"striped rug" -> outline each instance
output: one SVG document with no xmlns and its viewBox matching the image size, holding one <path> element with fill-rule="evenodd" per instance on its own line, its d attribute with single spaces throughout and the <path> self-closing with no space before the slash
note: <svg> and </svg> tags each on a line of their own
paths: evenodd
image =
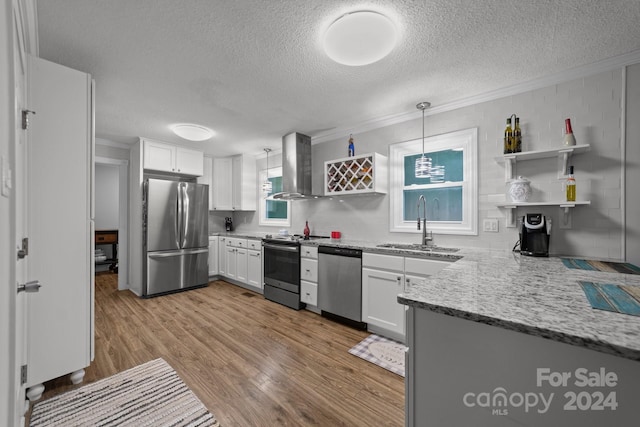
<svg viewBox="0 0 640 427">
<path fill-rule="evenodd" d="M 174 370 L 162 359 L 156 359 L 112 376 L 35 404 L 32 411 L 30 427 L 51 426 L 62 426 L 66 427 L 79 426 L 176 426 L 219 427 L 219 423 L 187 386 L 182 381 Z"/>
</svg>

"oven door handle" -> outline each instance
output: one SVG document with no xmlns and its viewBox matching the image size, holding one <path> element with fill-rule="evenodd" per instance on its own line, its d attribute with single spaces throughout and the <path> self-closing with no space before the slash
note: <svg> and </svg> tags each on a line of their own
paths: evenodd
<svg viewBox="0 0 640 427">
<path fill-rule="evenodd" d="M 298 247 L 289 246 L 277 245 L 265 243 L 263 243 L 263 247 L 266 248 L 281 251 L 296 252 L 300 251 Z"/>
</svg>

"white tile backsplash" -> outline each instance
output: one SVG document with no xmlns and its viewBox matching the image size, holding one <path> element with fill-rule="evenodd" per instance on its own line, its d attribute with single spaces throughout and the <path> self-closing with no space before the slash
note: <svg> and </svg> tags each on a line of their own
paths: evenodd
<svg viewBox="0 0 640 427">
<path fill-rule="evenodd" d="M 427 117 L 425 130 L 427 136 L 478 127 L 479 191 L 479 235 L 473 236 L 435 235 L 435 242 L 440 245 L 503 249 L 511 249 L 518 239 L 517 228 L 506 228 L 507 211 L 494 206 L 505 198 L 504 166 L 497 163 L 494 158 L 502 155 L 502 139 L 506 118 L 515 113 L 521 119 L 524 151 L 554 148 L 562 145 L 565 119 L 570 117 L 578 144 L 591 143 L 591 151 L 573 157 L 569 163 L 575 165 L 578 197 L 591 199 L 591 205 L 572 208 L 572 229 L 559 229 L 564 213 L 558 207 L 538 207 L 516 210 L 519 217 L 526 212 L 541 212 L 551 218 L 554 224 L 551 239 L 552 253 L 601 258 L 619 259 L 621 255 L 621 158 L 622 69 L 603 73 Z M 418 242 L 420 233 L 390 233 L 389 228 L 389 196 L 350 196 L 342 199 L 293 201 L 291 232 L 301 232 L 307 219 L 314 234 L 327 234 L 333 230 L 340 230 L 344 238 L 353 239 L 404 242 Z M 355 135 L 356 153 L 377 152 L 387 156 L 389 144 L 420 138 L 422 133 L 422 117 L 416 110 L 416 119 Z M 515 174 L 529 177 L 540 200 L 563 200 L 563 180 L 558 178 L 557 160 L 552 158 L 518 163 Z M 347 137 L 336 141 L 313 145 L 313 185 L 316 192 L 322 191 L 324 161 L 342 157 L 347 145 Z M 499 218 L 499 233 L 486 233 L 481 230 L 484 218 Z M 242 221 L 239 217 L 250 214 L 235 212 L 234 216 L 240 228 L 259 229 L 256 219 Z"/>
</svg>

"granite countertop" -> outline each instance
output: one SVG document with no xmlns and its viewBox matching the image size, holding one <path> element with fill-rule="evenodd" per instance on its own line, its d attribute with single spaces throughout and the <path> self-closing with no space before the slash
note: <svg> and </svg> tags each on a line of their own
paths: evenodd
<svg viewBox="0 0 640 427">
<path fill-rule="evenodd" d="M 592 309 L 578 281 L 586 281 L 635 286 L 640 286 L 640 275 L 624 274 L 570 269 L 564 266 L 559 257 L 539 258 L 523 256 L 507 251 L 463 250 L 458 253 L 464 257 L 400 295 L 397 300 L 403 304 L 529 334 L 626 358 L 640 361 L 640 317 Z"/>
</svg>

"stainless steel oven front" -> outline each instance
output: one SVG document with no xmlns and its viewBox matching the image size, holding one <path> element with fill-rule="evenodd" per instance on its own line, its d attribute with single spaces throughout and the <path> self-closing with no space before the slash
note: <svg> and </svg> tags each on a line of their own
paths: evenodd
<svg viewBox="0 0 640 427">
<path fill-rule="evenodd" d="M 263 245 L 264 273 L 264 294 L 265 298 L 297 310 L 305 307 L 305 304 L 300 301 L 300 245 L 298 241 L 280 240 L 264 240 Z"/>
</svg>

